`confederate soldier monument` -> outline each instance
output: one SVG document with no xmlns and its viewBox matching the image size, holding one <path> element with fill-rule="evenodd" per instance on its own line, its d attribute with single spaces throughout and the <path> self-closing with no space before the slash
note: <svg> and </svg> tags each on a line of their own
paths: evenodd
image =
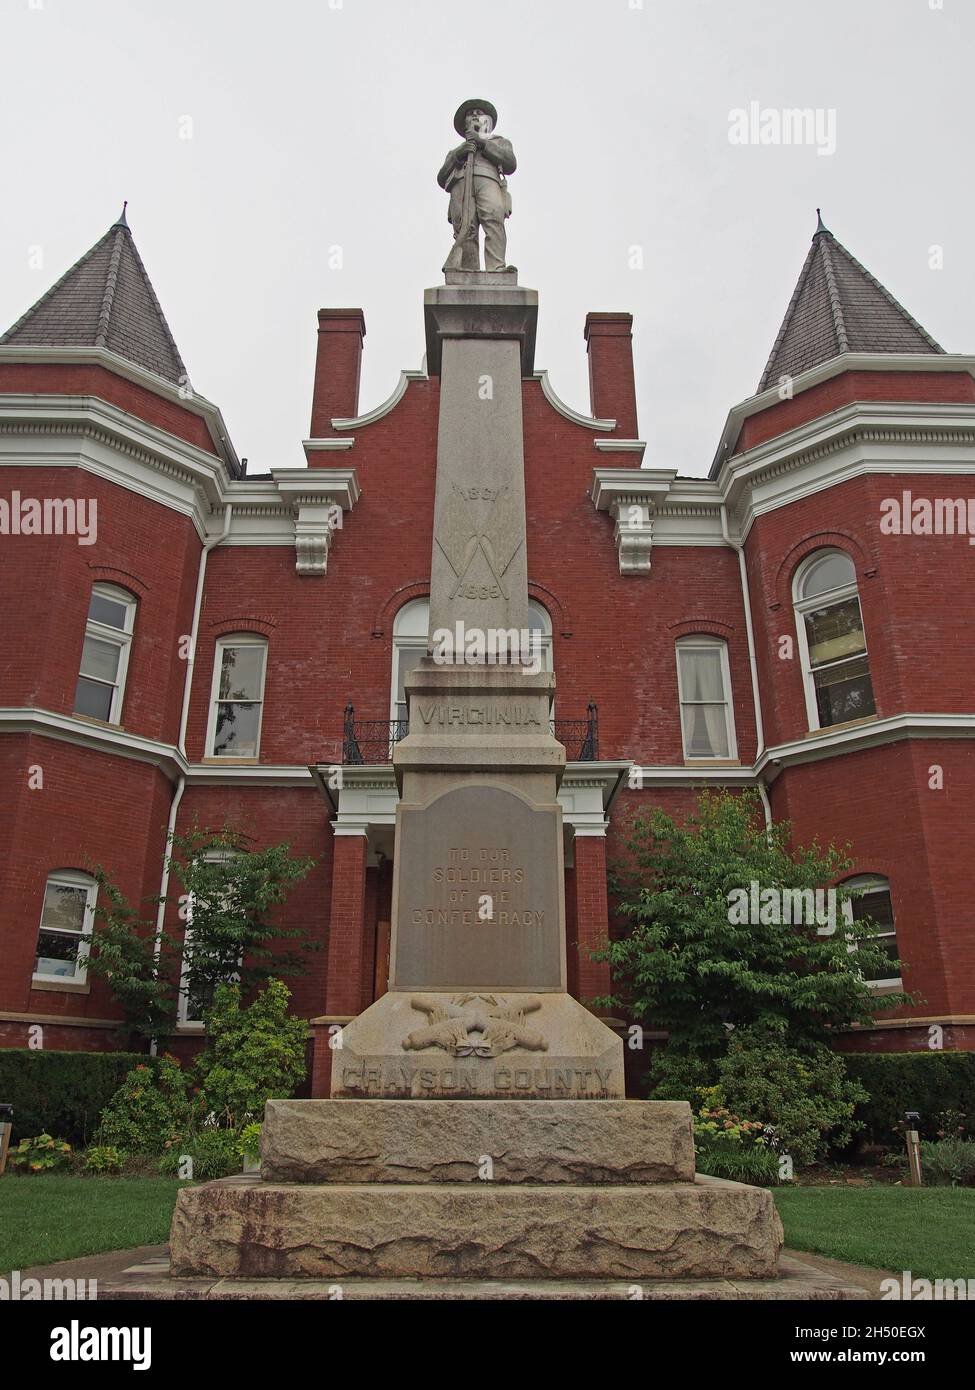
<svg viewBox="0 0 975 1390">
<path fill-rule="evenodd" d="M 389 991 L 342 1029 L 332 1055 L 332 1100 L 269 1101 L 263 1126 L 261 1180 L 232 1179 L 181 1190 L 172 1226 L 172 1286 L 215 1298 L 240 1296 L 244 1279 L 252 1297 L 332 1297 L 338 1279 L 343 1298 L 630 1298 L 637 1279 L 644 1298 L 839 1297 L 843 1293 L 810 1293 L 809 1270 L 777 1275 L 782 1229 L 768 1190 L 696 1176 L 689 1105 L 624 1099 L 622 1038 L 567 993 L 562 819 L 556 794 L 567 756 L 548 722 L 555 678 L 522 660 L 528 601 L 522 383 L 533 375 L 537 298 L 505 264 L 503 177 L 516 167 L 510 144 L 493 135 L 495 108 L 481 99 L 462 104 L 454 121 L 465 139 L 446 159 L 439 181 L 450 193 L 455 239 L 442 286 L 425 291 L 427 372 L 440 380 L 438 451 L 431 562 L 429 653 L 406 679 L 410 730 L 392 758 L 400 789 L 396 822 Z M 485 229 L 487 271 L 477 268 L 477 226 Z"/>
<path fill-rule="evenodd" d="M 454 227 L 455 241 L 443 269 L 476 270 L 480 268 L 478 242 L 479 226 L 484 229 L 486 271 L 504 270 L 506 248 L 505 219 L 511 214 L 511 201 L 505 178 L 516 170 L 516 161 L 510 141 L 494 134 L 498 114 L 491 102 L 475 99 L 463 103 L 455 114 L 454 127 L 465 141 L 448 153 L 438 175 L 438 182 L 450 195 L 448 219 Z"/>
</svg>

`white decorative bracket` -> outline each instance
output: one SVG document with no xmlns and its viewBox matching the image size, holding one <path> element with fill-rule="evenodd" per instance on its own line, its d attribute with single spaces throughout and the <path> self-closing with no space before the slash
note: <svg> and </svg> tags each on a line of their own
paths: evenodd
<svg viewBox="0 0 975 1390">
<path fill-rule="evenodd" d="M 650 573 L 655 505 L 641 498 L 636 493 L 615 497 L 609 510 L 615 522 L 614 537 L 617 546 L 620 574 Z"/>
<path fill-rule="evenodd" d="M 301 576 L 323 577 L 327 572 L 328 555 L 336 532 L 342 528 L 344 513 L 351 510 L 360 495 L 355 469 L 304 468 L 300 469 L 272 469 L 272 475 L 282 497 L 290 503 L 295 519 L 296 572 Z"/>
<path fill-rule="evenodd" d="M 607 511 L 615 521 L 614 538 L 617 548 L 620 573 L 624 575 L 648 575 L 651 568 L 654 518 L 658 507 L 665 499 L 677 475 L 677 470 L 634 468 L 605 469 L 597 467 L 593 470 L 594 478 L 591 496 L 597 510 Z"/>
</svg>

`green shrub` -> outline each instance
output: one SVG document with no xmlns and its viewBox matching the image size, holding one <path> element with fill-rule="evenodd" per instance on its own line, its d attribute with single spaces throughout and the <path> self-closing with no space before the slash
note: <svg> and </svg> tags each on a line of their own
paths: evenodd
<svg viewBox="0 0 975 1390">
<path fill-rule="evenodd" d="M 735 1113 L 747 1115 L 775 1127 L 781 1152 L 791 1156 L 797 1168 L 825 1158 L 831 1145 L 849 1144 L 857 1126 L 854 1117 L 855 1104 L 868 1098 L 863 1087 L 847 1078 L 843 1057 L 824 1046 L 814 1045 L 802 1051 L 784 1045 L 781 1025 L 774 1023 L 734 1031 L 725 1055 L 718 1064 L 719 1088 L 725 1104 Z"/>
<path fill-rule="evenodd" d="M 139 1063 L 154 1069 L 155 1059 L 124 1052 L 89 1053 L 15 1048 L 0 1050 L 0 1101 L 13 1105 L 13 1141 L 43 1132 L 59 1134 L 72 1144 L 80 1147 L 89 1143 L 97 1126 L 99 1116 L 132 1067 Z"/>
<path fill-rule="evenodd" d="M 157 1059 L 155 1071 L 141 1063 L 131 1070 L 103 1112 L 96 1135 L 97 1145 L 113 1147 L 128 1153 L 146 1153 L 159 1154 L 178 1141 L 190 1124 L 191 1109 L 187 1094 L 188 1080 L 175 1059 L 165 1056 Z"/>
<path fill-rule="evenodd" d="M 242 1129 L 238 1137 L 237 1146 L 237 1152 L 242 1159 L 248 1159 L 256 1163 L 260 1158 L 260 1143 L 261 1123 L 256 1121 L 248 1124 Z"/>
<path fill-rule="evenodd" d="M 241 1170 L 241 1159 L 238 1149 L 238 1138 L 231 1129 L 207 1128 L 199 1131 L 185 1142 L 174 1144 L 159 1161 L 159 1172 L 165 1175 L 188 1178 L 198 1181 L 207 1181 L 231 1175 Z"/>
<path fill-rule="evenodd" d="M 975 1142 L 958 1139 L 948 1139 L 939 1141 L 922 1141 L 920 1145 L 922 1180 L 926 1185 L 975 1185 Z"/>
<path fill-rule="evenodd" d="M 262 1118 L 266 1101 L 271 1098 L 289 1098 L 304 1078 L 306 1068 L 306 1045 L 310 1032 L 307 1022 L 288 1013 L 289 990 L 280 980 L 270 980 L 246 1009 L 241 1007 L 239 986 L 226 984 L 217 987 L 213 1005 L 206 1015 L 208 1045 L 196 1064 L 206 1111 L 215 1114 L 221 1122 L 234 1130 L 250 1120 Z"/>
<path fill-rule="evenodd" d="M 696 1163 L 697 1172 L 734 1181 L 769 1186 L 780 1184 L 779 1155 L 771 1148 L 752 1145 L 735 1148 L 730 1146 L 705 1148 L 698 1152 Z"/>
<path fill-rule="evenodd" d="M 62 1139 L 55 1139 L 50 1134 L 44 1133 L 38 1136 L 22 1139 L 16 1149 L 8 1154 L 8 1163 L 13 1167 L 29 1173 L 39 1173 L 69 1166 L 72 1159 L 72 1146 Z"/>
<path fill-rule="evenodd" d="M 125 1162 L 126 1155 L 114 1146 L 96 1145 L 88 1148 L 84 1155 L 83 1162 L 83 1167 L 86 1172 L 93 1173 L 121 1173 Z"/>
<path fill-rule="evenodd" d="M 655 1100 L 688 1100 L 694 1107 L 700 1103 L 699 1093 L 702 1089 L 714 1085 L 717 1073 L 715 1061 L 693 1054 L 689 1054 L 665 1047 L 654 1053 L 651 1059 L 648 1081 L 649 1092 Z"/>
<path fill-rule="evenodd" d="M 922 1053 L 894 1054 L 844 1054 L 848 1077 L 864 1087 L 868 1098 L 858 1103 L 854 1118 L 863 1126 L 865 1137 L 875 1143 L 903 1145 L 903 1118 L 906 1111 L 912 1110 L 920 1112 L 919 1132 L 927 1139 L 937 1139 L 944 1111 L 955 1111 L 970 1130 L 975 1129 L 975 1052 L 930 1051 Z"/>
</svg>

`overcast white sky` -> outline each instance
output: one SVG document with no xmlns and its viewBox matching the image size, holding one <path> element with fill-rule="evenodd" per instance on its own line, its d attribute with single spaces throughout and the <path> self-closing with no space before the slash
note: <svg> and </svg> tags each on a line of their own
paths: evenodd
<svg viewBox="0 0 975 1390">
<path fill-rule="evenodd" d="M 971 122 L 974 0 L 789 0 L 479 0 L 157 0 L 0 0 L 4 214 L 0 238 L 0 320 L 5 329 L 108 228 L 127 197 L 130 225 L 196 388 L 220 406 L 252 473 L 304 461 L 319 306 L 363 306 L 367 325 L 360 410 L 378 404 L 423 356 L 422 290 L 436 283 L 451 238 L 436 172 L 454 137 L 451 114 L 468 95 L 492 99 L 517 156 L 508 249 L 522 282 L 541 293 L 536 366 L 549 368 L 554 388 L 571 406 L 589 410 L 583 323 L 588 309 L 632 311 L 641 431 L 650 464 L 706 474 L 728 408 L 755 389 L 814 230 L 817 204 L 830 228 L 949 351 L 975 351 Z M 808 107 L 836 111 L 836 153 L 821 156 L 815 147 L 729 144 L 729 112 L 755 101 L 763 108 Z M 943 247 L 944 269 L 929 268 L 932 245 Z M 342 269 L 328 268 L 332 246 L 342 247 Z"/>
</svg>

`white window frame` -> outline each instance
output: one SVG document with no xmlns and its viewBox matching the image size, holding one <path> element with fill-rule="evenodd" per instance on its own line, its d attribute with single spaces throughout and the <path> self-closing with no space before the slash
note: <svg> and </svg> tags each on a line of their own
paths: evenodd
<svg viewBox="0 0 975 1390">
<path fill-rule="evenodd" d="M 678 709 L 684 758 L 686 762 L 738 762 L 738 751 L 728 646 L 726 640 L 704 634 L 698 635 L 690 634 L 675 641 L 675 661 L 677 673 Z M 681 666 L 681 652 L 696 649 L 719 650 L 723 701 L 725 712 L 728 752 L 727 756 L 691 754 L 688 750 L 683 712 L 685 706 L 702 702 L 685 700 Z M 717 703 L 709 700 L 708 704 Z"/>
<path fill-rule="evenodd" d="M 429 620 L 429 598 L 419 598 L 410 601 L 399 610 L 394 621 L 389 720 L 393 724 L 400 720 L 398 694 L 400 659 L 400 651 L 421 649 L 425 654 L 427 647 Z M 551 617 L 543 605 L 531 599 L 528 606 L 540 619 L 542 670 L 550 673 L 553 669 L 553 646 Z M 427 618 L 422 634 L 398 635 L 396 629 L 402 615 L 414 605 L 425 605 Z"/>
<path fill-rule="evenodd" d="M 874 873 L 863 873 L 842 881 L 838 886 L 843 888 L 866 889 L 867 891 L 856 900 L 861 901 L 869 897 L 871 892 L 882 891 L 886 892 L 891 902 L 891 912 L 894 931 L 881 933 L 875 939 L 887 939 L 892 935 L 899 954 L 896 917 L 893 911 L 893 899 L 889 880 L 885 876 Z M 869 988 L 884 992 L 901 988 L 904 980 L 900 974 L 892 977 L 863 981 Z M 848 951 L 855 954 L 858 950 L 858 944 L 851 940 L 848 945 Z"/>
<path fill-rule="evenodd" d="M 397 613 L 394 621 L 389 716 L 391 724 L 400 721 L 398 695 L 400 652 L 407 650 L 420 650 L 425 654 L 427 650 L 427 632 L 429 624 L 429 599 L 417 598 L 403 605 Z M 422 634 L 398 635 L 396 630 L 407 611 L 413 609 L 415 604 L 417 611 L 425 604 L 427 619 Z"/>
<path fill-rule="evenodd" d="M 73 975 L 47 973 L 32 970 L 32 982 L 42 985 L 87 984 L 87 967 L 85 963 L 90 953 L 91 939 L 98 888 L 97 881 L 90 875 L 77 870 L 65 869 L 50 872 L 45 881 L 34 959 L 38 958 L 41 931 L 53 932 L 57 930 L 44 925 L 44 904 L 46 900 L 48 886 L 52 884 L 75 888 L 83 887 L 87 890 L 84 910 L 82 930 L 79 934 L 65 932 L 64 935 L 77 935 L 79 939 L 78 951 Z"/>
<path fill-rule="evenodd" d="M 192 921 L 194 902 L 194 896 L 191 892 L 186 899 L 186 914 L 180 970 L 180 979 L 177 1004 L 177 1025 L 180 1029 L 198 1032 L 204 1030 L 205 1024 L 203 1018 L 189 1018 L 189 997 L 185 982 L 189 973 L 188 953 L 191 955 L 192 939 Z M 212 850 L 205 853 L 204 858 L 207 862 L 225 862 L 235 857 L 236 852 L 231 850 Z M 230 976 L 227 983 L 239 982 L 239 974 Z"/>
<path fill-rule="evenodd" d="M 857 655 L 866 660 L 872 691 L 873 679 L 870 667 L 869 650 L 854 564 L 854 578 L 852 582 L 807 598 L 800 597 L 802 586 L 808 572 L 816 562 L 831 554 L 841 555 L 853 565 L 852 556 L 836 547 L 824 547 L 814 551 L 803 560 L 796 570 L 793 582 L 793 604 L 798 648 L 802 673 L 808 725 L 810 732 L 822 730 L 826 731 L 843 726 L 836 724 L 824 725 L 820 724 L 815 682 L 815 671 L 822 668 L 812 668 L 806 631 L 805 613 L 856 598 L 864 644 L 863 651 Z M 866 715 L 861 718 L 870 718 L 874 715 Z"/>
<path fill-rule="evenodd" d="M 216 640 L 205 748 L 205 756 L 229 763 L 236 761 L 255 762 L 259 761 L 263 721 L 265 689 L 268 661 L 268 640 L 259 634 L 245 633 L 225 634 Z M 220 698 L 220 682 L 224 649 L 231 647 L 237 647 L 251 646 L 260 648 L 263 654 L 261 666 L 260 696 L 256 701 L 227 701 Z M 218 706 L 223 703 L 255 703 L 259 706 L 256 737 L 256 748 L 254 755 L 224 754 L 215 752 Z"/>
<path fill-rule="evenodd" d="M 118 665 L 108 720 L 99 722 L 120 724 L 137 604 L 136 598 L 129 592 L 117 586 L 104 583 L 97 583 L 92 586 L 91 597 L 100 596 L 125 607 L 125 626 L 121 629 L 98 621 L 90 616 L 91 598 L 89 605 L 89 615 L 86 620 L 85 639 L 89 637 L 112 644 L 119 649 Z M 80 661 L 77 680 L 85 679 L 100 685 L 106 685 L 110 683 L 82 674 Z M 80 718 L 98 718 L 74 711 Z"/>
</svg>

